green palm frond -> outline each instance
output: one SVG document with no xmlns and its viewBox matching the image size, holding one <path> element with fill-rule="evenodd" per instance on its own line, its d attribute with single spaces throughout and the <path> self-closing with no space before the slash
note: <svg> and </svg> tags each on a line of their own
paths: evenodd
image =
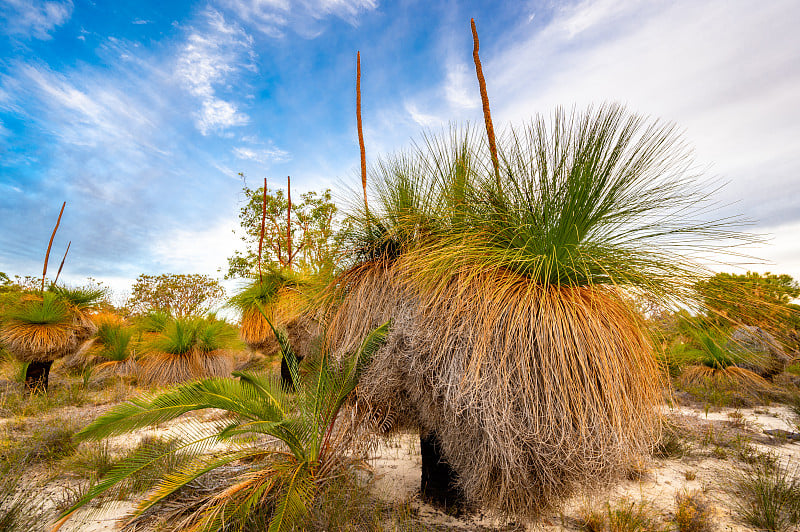
<svg viewBox="0 0 800 532">
<path fill-rule="evenodd" d="M 288 335 L 284 331 L 276 329 L 272 322 L 269 318 L 261 302 L 255 300 L 254 304 L 269 326 L 275 336 L 279 346 L 279 350 L 289 369 L 293 389 L 297 387 L 300 383 L 299 368 L 299 359 L 293 349 L 288 339 Z"/>
<path fill-rule="evenodd" d="M 142 450 L 116 466 L 84 497 L 63 513 L 59 526 L 77 509 L 135 475 L 174 453 L 181 453 L 185 458 L 177 468 L 164 475 L 135 511 L 139 514 L 158 504 L 200 476 L 238 460 L 251 465 L 232 485 L 209 497 L 198 512 L 189 516 L 187 524 L 199 530 L 217 530 L 223 525 L 244 529 L 254 509 L 267 509 L 270 513 L 269 531 L 289 530 L 305 518 L 316 496 L 332 476 L 352 462 L 341 454 L 343 446 L 330 443 L 335 437 L 333 426 L 342 407 L 355 386 L 367 361 L 384 342 L 388 331 L 388 323 L 372 331 L 365 339 L 357 352 L 340 363 L 332 361 L 330 355 L 323 354 L 301 382 L 297 359 L 287 341 L 283 347 L 285 356 L 293 362 L 297 394 L 288 393 L 277 378 L 240 372 L 233 374 L 239 379 L 210 379 L 180 386 L 158 395 L 141 397 L 119 405 L 94 421 L 76 436 L 80 439 L 101 439 L 172 421 L 189 412 L 210 409 L 226 411 L 224 421 L 210 429 L 190 420 L 184 420 L 174 427 L 181 435 L 170 449 Z M 208 455 L 209 446 L 219 442 L 227 444 L 230 449 L 221 455 Z M 278 441 L 280 445 L 263 445 L 265 435 Z"/>
</svg>

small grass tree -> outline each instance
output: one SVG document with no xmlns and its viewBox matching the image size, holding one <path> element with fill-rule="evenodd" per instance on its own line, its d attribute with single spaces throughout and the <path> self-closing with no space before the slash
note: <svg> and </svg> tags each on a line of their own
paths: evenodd
<svg viewBox="0 0 800 532">
<path fill-rule="evenodd" d="M 214 376 L 229 376 L 233 368 L 233 362 L 228 350 L 235 338 L 235 330 L 227 323 L 210 318 L 194 317 L 174 318 L 167 323 L 164 329 L 145 341 L 144 352 L 140 362 L 139 379 L 145 385 L 170 384 Z"/>
<path fill-rule="evenodd" d="M 101 303 L 105 296 L 104 290 L 90 287 L 67 288 L 53 285 L 44 293 L 21 293 L 17 301 L 6 311 L 0 326 L 0 340 L 5 346 L 18 360 L 28 363 L 25 382 L 29 390 L 45 391 L 48 387 L 50 367 L 55 360 L 74 353 L 96 330 L 90 314 Z"/>
</svg>

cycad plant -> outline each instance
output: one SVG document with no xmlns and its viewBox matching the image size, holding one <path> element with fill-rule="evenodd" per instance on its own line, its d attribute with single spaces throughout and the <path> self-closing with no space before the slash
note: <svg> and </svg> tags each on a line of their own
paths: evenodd
<svg viewBox="0 0 800 532">
<path fill-rule="evenodd" d="M 485 142 L 468 130 L 430 138 L 412 152 L 380 162 L 372 168 L 369 209 L 355 212 L 350 244 L 361 253 L 334 286 L 336 311 L 327 341 L 346 351 L 367 329 L 391 317 L 395 325 L 385 348 L 377 354 L 358 387 L 363 398 L 386 412 L 404 413 L 421 428 L 423 448 L 441 455 L 423 459 L 423 465 L 449 462 L 456 476 L 441 482 L 435 469 L 423 472 L 422 494 L 444 501 L 456 494 L 430 492 L 427 485 L 458 487 L 471 500 L 519 517 L 535 518 L 575 489 L 616 475 L 635 454 L 648 452 L 661 428 L 656 405 L 662 401 L 662 378 L 644 322 L 635 312 L 629 297 L 642 294 L 667 306 L 693 298 L 692 285 L 703 273 L 693 260 L 703 251 L 736 236 L 725 223 L 703 219 L 708 202 L 691 174 L 691 160 L 673 126 L 638 117 L 613 104 L 581 113 L 557 110 L 550 121 L 539 117 L 522 129 L 510 129 L 498 140 L 499 181 Z"/>
<path fill-rule="evenodd" d="M 175 383 L 215 376 L 229 376 L 234 365 L 228 349 L 235 339 L 235 331 L 225 322 L 201 317 L 173 318 L 163 330 L 145 341 L 141 358 L 139 380 L 146 385 Z"/>
<path fill-rule="evenodd" d="M 176 453 L 182 454 L 178 468 L 163 477 L 138 505 L 134 513 L 139 515 L 170 497 L 192 481 L 235 462 L 241 463 L 241 471 L 228 485 L 209 495 L 178 522 L 168 524 L 171 528 L 209 531 L 262 529 L 253 522 L 255 514 L 267 515 L 269 532 L 289 530 L 302 525 L 314 501 L 330 482 L 359 463 L 346 452 L 358 433 L 338 428 L 337 420 L 343 407 L 355 388 L 362 370 L 383 343 L 388 331 L 388 324 L 383 324 L 365 337 L 354 354 L 337 363 L 324 354 L 317 359 L 304 380 L 300 380 L 297 358 L 288 343 L 281 341 L 282 354 L 288 361 L 297 394 L 289 394 L 277 378 L 236 372 L 237 379 L 211 379 L 181 386 L 157 396 L 133 400 L 100 417 L 76 436 L 82 439 L 100 439 L 167 422 L 189 412 L 210 409 L 224 410 L 227 415 L 210 433 L 189 422 L 175 426 L 180 435 L 175 445 L 155 452 L 146 448 L 116 466 L 78 502 L 66 511 L 56 528 L 60 527 L 75 510 L 156 462 L 169 459 Z M 216 455 L 208 453 L 210 446 L 224 444 L 228 451 Z"/>
</svg>

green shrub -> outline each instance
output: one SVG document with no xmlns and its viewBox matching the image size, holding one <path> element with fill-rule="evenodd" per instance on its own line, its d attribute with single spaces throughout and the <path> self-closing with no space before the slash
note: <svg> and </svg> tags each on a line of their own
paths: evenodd
<svg viewBox="0 0 800 532">
<path fill-rule="evenodd" d="M 737 476 L 735 480 L 734 490 L 738 500 L 736 509 L 739 516 L 745 523 L 758 529 L 773 532 L 787 531 L 800 522 L 800 481 L 797 477 L 797 468 L 786 465 L 758 462 Z"/>
</svg>

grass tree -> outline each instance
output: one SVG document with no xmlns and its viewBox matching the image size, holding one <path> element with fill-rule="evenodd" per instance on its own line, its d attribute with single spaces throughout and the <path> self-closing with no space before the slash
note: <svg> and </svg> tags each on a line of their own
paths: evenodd
<svg viewBox="0 0 800 532">
<path fill-rule="evenodd" d="M 95 335 L 95 342 L 87 352 L 87 356 L 93 359 L 95 370 L 101 373 L 122 376 L 136 374 L 137 370 L 135 359 L 134 338 L 134 331 L 132 327 L 126 326 L 122 323 L 111 321 L 104 321 L 98 324 L 98 329 Z"/>
<path fill-rule="evenodd" d="M 403 417 L 421 427 L 424 464 L 450 463 L 455 478 L 435 479 L 441 471 L 423 471 L 423 493 L 443 501 L 462 492 L 468 499 L 519 517 L 535 518 L 576 489 L 620 474 L 635 454 L 648 452 L 659 434 L 663 381 L 645 325 L 631 303 L 631 295 L 644 295 L 667 306 L 694 298 L 692 287 L 703 273 L 694 260 L 702 251 L 736 237 L 725 224 L 703 218 L 709 200 L 692 176 L 690 155 L 672 125 L 639 117 L 614 104 L 579 112 L 555 111 L 550 120 L 539 116 L 523 128 L 510 128 L 498 138 L 496 160 L 482 137 L 469 128 L 429 137 L 414 150 L 379 161 L 372 167 L 370 208 L 355 211 L 349 243 L 357 259 L 334 285 L 335 309 L 327 341 L 346 352 L 373 326 L 391 318 L 394 325 L 385 347 L 375 355 L 358 388 L 362 398 L 394 418 Z M 425 483 L 458 489 L 439 494 Z"/>
<path fill-rule="evenodd" d="M 719 390 L 726 391 L 751 399 L 758 399 L 761 395 L 769 393 L 773 388 L 769 382 L 747 367 L 763 365 L 760 355 L 728 349 L 726 340 L 718 333 L 706 330 L 692 331 L 692 341 L 689 348 L 678 350 L 673 349 L 673 356 L 683 368 L 679 376 L 679 382 L 683 387 L 692 388 L 712 387 Z"/>
<path fill-rule="evenodd" d="M 197 502 L 178 522 L 169 523 L 170 528 L 209 531 L 267 529 L 272 532 L 301 528 L 315 500 L 331 482 L 360 463 L 346 453 L 358 433 L 338 428 L 340 413 L 355 387 L 364 368 L 386 337 L 389 324 L 383 324 L 365 337 L 353 354 L 337 364 L 326 354 L 316 358 L 304 380 L 300 380 L 299 363 L 289 343 L 282 340 L 280 347 L 288 363 L 297 394 L 290 394 L 278 379 L 236 372 L 237 379 L 211 379 L 181 386 L 154 397 L 136 399 L 116 407 L 96 420 L 78 434 L 77 438 L 96 440 L 167 422 L 189 412 L 211 409 L 224 410 L 227 415 L 209 432 L 190 422 L 176 425 L 179 436 L 170 446 L 145 447 L 116 466 L 63 515 L 56 530 L 80 507 L 156 463 L 170 460 L 181 465 L 164 476 L 138 505 L 134 513 L 139 515 L 167 500 L 186 485 L 204 475 L 215 475 L 228 464 L 241 463 L 238 474 L 225 485 Z M 214 455 L 208 452 L 209 447 L 218 443 L 226 444 L 228 452 Z M 267 523 L 266 527 L 257 519 L 264 516 Z"/>
<path fill-rule="evenodd" d="M 146 385 L 175 383 L 215 376 L 229 376 L 233 368 L 233 363 L 229 349 L 235 339 L 235 330 L 225 322 L 207 318 L 193 317 L 171 319 L 162 331 L 157 333 L 145 341 L 140 363 L 139 380 Z"/>
<path fill-rule="evenodd" d="M 49 290 L 41 293 L 20 294 L 19 300 L 7 310 L 0 327 L 0 340 L 5 346 L 18 360 L 28 363 L 25 381 L 30 390 L 46 390 L 48 386 L 50 367 L 55 360 L 74 353 L 86 339 L 94 333 L 95 327 L 90 314 L 104 297 L 104 290 L 92 288 L 70 288 L 51 286 Z"/>
<path fill-rule="evenodd" d="M 306 292 L 313 284 L 312 278 L 302 273 L 268 267 L 264 269 L 261 276 L 245 284 L 228 302 L 228 306 L 236 310 L 240 316 L 240 336 L 252 351 L 258 351 L 266 355 L 280 353 L 280 346 L 272 324 L 279 330 L 284 330 L 300 359 L 308 355 L 314 347 L 314 340 L 321 333 L 317 320 L 308 312 L 309 304 Z M 281 358 L 281 374 L 285 383 L 291 382 L 286 360 Z"/>
</svg>

